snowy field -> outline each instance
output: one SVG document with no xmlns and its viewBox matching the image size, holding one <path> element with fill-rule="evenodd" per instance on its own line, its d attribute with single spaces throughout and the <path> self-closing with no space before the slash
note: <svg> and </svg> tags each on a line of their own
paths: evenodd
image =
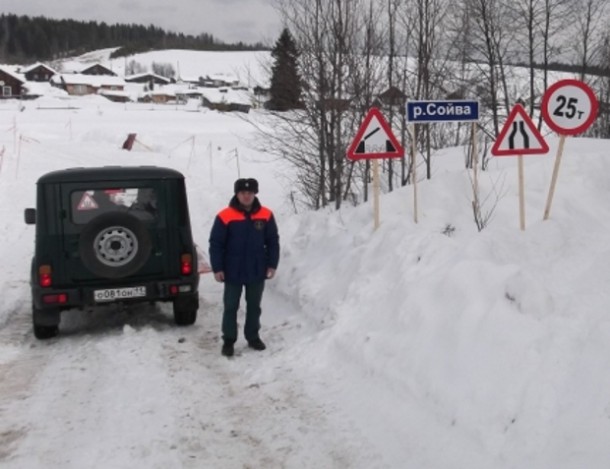
<svg viewBox="0 0 610 469">
<path fill-rule="evenodd" d="M 246 120 L 261 117 L 255 110 L 247 117 L 166 106 L 112 104 L 100 97 L 78 99 L 62 109 L 41 108 L 34 102 L 0 101 L 0 231 L 5 241 L 0 247 L 2 302 L 0 309 L 0 468 L 150 468 L 271 469 L 281 468 L 502 469 L 606 469 L 610 463 L 610 289 L 610 146 L 609 141 L 568 138 L 550 219 L 542 220 L 558 140 L 549 135 L 550 155 L 525 158 L 526 230 L 520 232 L 516 159 L 494 159 L 480 177 L 486 208 L 495 205 L 490 225 L 479 234 L 472 218 L 469 174 L 463 167 L 463 148 L 449 149 L 434 156 L 432 180 L 419 182 L 419 223 L 413 223 L 413 187 L 402 188 L 381 198 L 381 227 L 374 232 L 371 205 L 295 214 L 290 199 L 290 167 L 251 147 L 254 130 Z M 113 306 L 64 314 L 57 339 L 41 342 L 32 338 L 28 278 L 35 230 L 23 222 L 23 209 L 34 205 L 36 180 L 47 171 L 66 167 L 116 164 L 168 166 L 186 174 L 194 237 L 205 248 L 214 215 L 228 202 L 237 176 L 259 178 L 261 202 L 276 211 L 282 247 L 278 276 L 268 283 L 264 298 L 261 336 L 269 348 L 261 353 L 249 350 L 241 337 L 233 360 L 220 356 L 221 286 L 209 275 L 201 276 L 199 321 L 191 328 L 175 328 L 169 306 L 139 306 L 130 311 Z M 131 153 L 120 148 L 129 132 L 136 132 L 138 140 Z"/>
</svg>

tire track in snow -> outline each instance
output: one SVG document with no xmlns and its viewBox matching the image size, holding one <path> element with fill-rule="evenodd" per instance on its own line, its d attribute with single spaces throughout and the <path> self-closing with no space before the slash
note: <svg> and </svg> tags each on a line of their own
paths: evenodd
<svg viewBox="0 0 610 469">
<path fill-rule="evenodd" d="M 63 319 L 59 338 L 40 342 L 32 338 L 29 313 L 19 310 L 0 331 L 0 340 L 13 350 L 0 365 L 0 435 L 0 460 L 5 468 L 38 467 L 82 468 L 86 467 L 207 468 L 239 469 L 312 468 L 379 468 L 380 458 L 366 441 L 334 407 L 316 401 L 316 397 L 309 395 L 305 383 L 307 370 L 299 370 L 293 347 L 311 332 L 294 307 L 277 297 L 269 288 L 264 305 L 262 336 L 270 347 L 262 353 L 248 349 L 243 338 L 237 345 L 237 356 L 230 360 L 220 355 L 220 335 L 221 305 L 206 299 L 221 297 L 209 291 L 202 295 L 199 319 L 194 326 L 183 328 L 172 326 L 171 305 L 136 308 L 132 311 L 116 308 L 68 312 Z"/>
<path fill-rule="evenodd" d="M 307 394 L 305 385 L 291 360 L 292 353 L 288 353 L 291 345 L 306 333 L 302 319 L 294 308 L 268 290 L 264 302 L 261 335 L 267 341 L 268 349 L 262 353 L 248 349 L 242 337 L 236 344 L 236 357 L 229 359 L 220 355 L 221 342 L 219 332 L 222 306 L 217 303 L 206 304 L 198 322 L 204 333 L 199 337 L 188 337 L 184 343 L 170 342 L 168 364 L 175 388 L 174 395 L 187 397 L 180 399 L 180 427 L 184 429 L 181 444 L 190 449 L 183 457 L 183 467 L 201 467 L 202 461 L 206 461 L 206 467 L 221 467 L 229 469 L 280 468 L 304 467 L 371 468 L 380 467 L 380 457 L 354 429 L 348 419 L 335 415 L 336 409 L 323 405 Z M 240 325 L 243 325 L 243 311 L 239 311 Z M 187 398 L 194 393 L 190 386 L 195 388 L 193 399 Z"/>
<path fill-rule="evenodd" d="M 36 379 L 40 368 L 45 366 L 47 355 L 43 347 L 35 342 L 32 335 L 31 312 L 25 308 L 16 308 L 7 315 L 7 320 L 0 330 L 0 462 L 8 460 L 29 431 L 29 425 L 21 421 L 10 419 L 14 402 L 26 402 L 30 397 L 32 392 L 31 388 Z"/>
</svg>

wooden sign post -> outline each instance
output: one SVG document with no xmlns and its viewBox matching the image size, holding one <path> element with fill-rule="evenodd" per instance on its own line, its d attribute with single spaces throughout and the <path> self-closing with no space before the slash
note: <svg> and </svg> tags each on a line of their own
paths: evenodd
<svg viewBox="0 0 610 469">
<path fill-rule="evenodd" d="M 547 220 L 549 218 L 557 180 L 565 143 L 566 137 L 563 135 L 560 137 L 558 150 L 555 161 L 550 185 L 544 212 L 543 220 Z"/>
<path fill-rule="evenodd" d="M 413 210 L 414 222 L 418 224 L 418 207 L 417 184 L 417 160 L 416 156 L 417 154 L 417 150 L 415 128 L 415 124 L 411 124 L 411 135 L 412 139 L 411 152 L 411 156 L 410 160 L 411 164 L 411 180 L 413 187 L 413 203 L 414 205 Z"/>
<path fill-rule="evenodd" d="M 525 201 L 524 178 L 524 168 L 523 155 L 518 155 L 518 167 L 519 189 L 519 202 L 520 224 L 520 228 L 522 231 L 525 230 Z"/>
<path fill-rule="evenodd" d="M 380 184 L 379 163 L 378 159 L 373 159 L 373 184 L 374 192 L 373 190 L 374 204 L 374 230 L 378 229 L 380 225 Z"/>
</svg>

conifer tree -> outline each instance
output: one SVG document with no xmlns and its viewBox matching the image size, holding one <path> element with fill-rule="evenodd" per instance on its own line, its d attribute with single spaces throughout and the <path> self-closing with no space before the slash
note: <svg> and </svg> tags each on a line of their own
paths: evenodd
<svg viewBox="0 0 610 469">
<path fill-rule="evenodd" d="M 278 111 L 284 111 L 303 107 L 301 100 L 302 84 L 299 72 L 298 65 L 299 52 L 292 36 L 288 29 L 284 28 L 271 53 L 275 61 L 272 67 L 272 73 L 270 91 L 271 98 L 267 104 L 268 109 Z"/>
</svg>

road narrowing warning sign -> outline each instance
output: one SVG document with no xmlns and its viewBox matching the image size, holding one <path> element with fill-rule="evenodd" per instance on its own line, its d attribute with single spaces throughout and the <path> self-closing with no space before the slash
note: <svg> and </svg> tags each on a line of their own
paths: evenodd
<svg viewBox="0 0 610 469">
<path fill-rule="evenodd" d="M 513 108 L 491 150 L 491 153 L 495 156 L 511 156 L 548 153 L 549 149 L 548 145 L 545 140 L 536 127 L 522 105 L 516 104 Z"/>
</svg>

